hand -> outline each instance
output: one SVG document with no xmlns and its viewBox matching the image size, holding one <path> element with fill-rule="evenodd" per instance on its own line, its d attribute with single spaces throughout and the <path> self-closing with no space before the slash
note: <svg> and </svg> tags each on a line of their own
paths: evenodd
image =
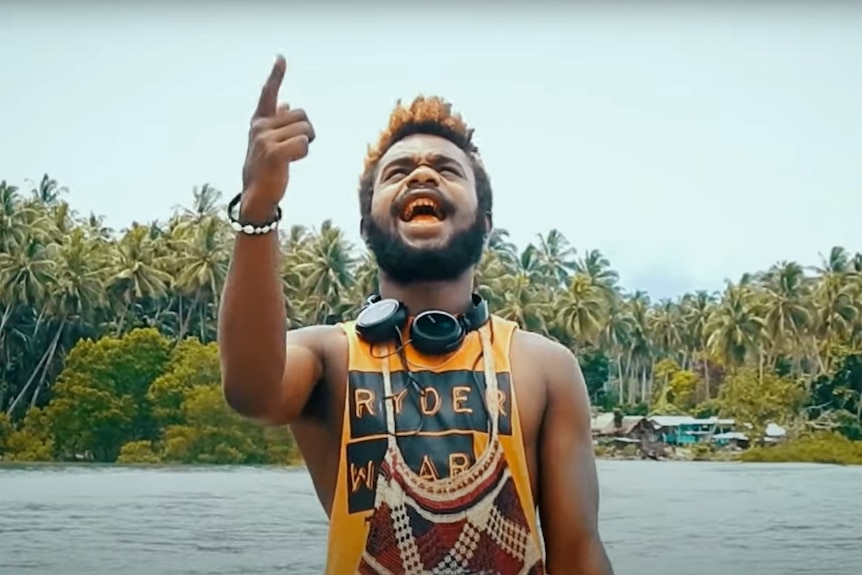
<svg viewBox="0 0 862 575">
<path fill-rule="evenodd" d="M 243 197 L 241 211 L 249 218 L 267 220 L 271 218 L 277 205 L 283 197 L 289 180 L 289 163 L 306 157 L 309 145 L 315 138 L 314 131 L 303 109 L 291 109 L 287 104 L 277 105 L 278 94 L 286 69 L 286 60 L 279 55 L 262 90 L 258 104 L 251 121 L 248 149 L 243 171 Z"/>
</svg>

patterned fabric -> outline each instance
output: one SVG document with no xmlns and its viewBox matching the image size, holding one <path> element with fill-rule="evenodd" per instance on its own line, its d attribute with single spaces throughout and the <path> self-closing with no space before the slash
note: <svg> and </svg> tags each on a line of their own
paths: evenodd
<svg viewBox="0 0 862 575">
<path fill-rule="evenodd" d="M 395 440 L 394 419 L 391 408 L 387 408 L 386 420 L 390 437 L 387 451 L 378 475 L 374 510 L 369 518 L 369 532 L 358 569 L 358 575 L 541 575 L 545 573 L 540 550 L 532 533 L 498 435 L 499 414 L 492 400 L 498 390 L 487 328 L 480 332 L 484 351 L 485 373 L 488 384 L 486 399 L 491 419 L 491 434 L 487 448 L 472 467 L 454 476 L 434 481 L 422 477 L 413 472 L 405 462 Z M 384 360 L 383 371 L 387 395 L 392 394 L 388 360 Z"/>
</svg>

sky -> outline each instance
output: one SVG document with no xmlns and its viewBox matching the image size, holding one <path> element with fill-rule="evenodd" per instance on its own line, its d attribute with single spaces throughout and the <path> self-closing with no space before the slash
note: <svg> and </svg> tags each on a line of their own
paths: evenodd
<svg viewBox="0 0 862 575">
<path fill-rule="evenodd" d="M 46 172 L 69 190 L 67 199 L 78 212 L 103 214 L 112 228 L 168 217 L 176 204 L 189 204 L 193 187 L 208 183 L 223 191 L 225 202 L 239 190 L 249 119 L 276 53 L 284 53 L 289 63 L 281 98 L 307 111 L 318 134 L 307 158 L 295 166 L 283 205 L 286 223 L 316 226 L 330 218 L 359 244 L 357 183 L 367 145 L 378 137 L 396 101 L 431 93 L 449 99 L 472 127 L 495 190 L 495 221 L 521 247 L 555 227 L 579 250 L 600 249 L 620 273 L 623 286 L 662 298 L 697 289 L 721 289 L 725 281 L 787 259 L 813 266 L 834 244 L 862 252 L 862 3 L 797 2 L 770 9 L 763 3 L 713 3 L 697 9 L 678 3 L 616 3 L 605 8 L 585 2 L 563 9 L 550 2 L 515 3 L 378 1 L 357 8 L 335 0 L 304 8 L 297 2 L 141 2 L 122 6 L 83 0 L 76 2 L 4 2 L 0 12 L 0 178 L 26 189 Z"/>
</svg>

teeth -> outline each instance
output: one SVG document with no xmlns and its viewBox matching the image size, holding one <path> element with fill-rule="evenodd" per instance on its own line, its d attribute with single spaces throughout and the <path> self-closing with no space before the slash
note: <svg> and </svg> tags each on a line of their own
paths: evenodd
<svg viewBox="0 0 862 575">
<path fill-rule="evenodd" d="M 435 216 L 439 217 L 439 211 L 435 202 L 426 198 L 420 198 L 411 202 L 405 207 L 404 214 L 405 219 L 409 219 L 413 217 L 420 208 L 427 207 L 432 209 Z"/>
</svg>

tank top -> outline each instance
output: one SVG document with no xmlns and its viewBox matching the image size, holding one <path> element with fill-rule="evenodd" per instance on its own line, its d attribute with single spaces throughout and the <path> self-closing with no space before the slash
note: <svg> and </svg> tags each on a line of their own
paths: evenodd
<svg viewBox="0 0 862 575">
<path fill-rule="evenodd" d="M 340 324 L 349 341 L 348 380 L 342 431 L 338 476 L 330 517 L 325 575 L 545 575 L 544 567 L 509 358 L 515 323 L 493 316 L 485 326 L 468 334 L 459 350 L 442 357 L 424 356 L 408 345 L 399 351 L 394 344 L 372 346 L 359 338 L 352 321 Z"/>
</svg>

